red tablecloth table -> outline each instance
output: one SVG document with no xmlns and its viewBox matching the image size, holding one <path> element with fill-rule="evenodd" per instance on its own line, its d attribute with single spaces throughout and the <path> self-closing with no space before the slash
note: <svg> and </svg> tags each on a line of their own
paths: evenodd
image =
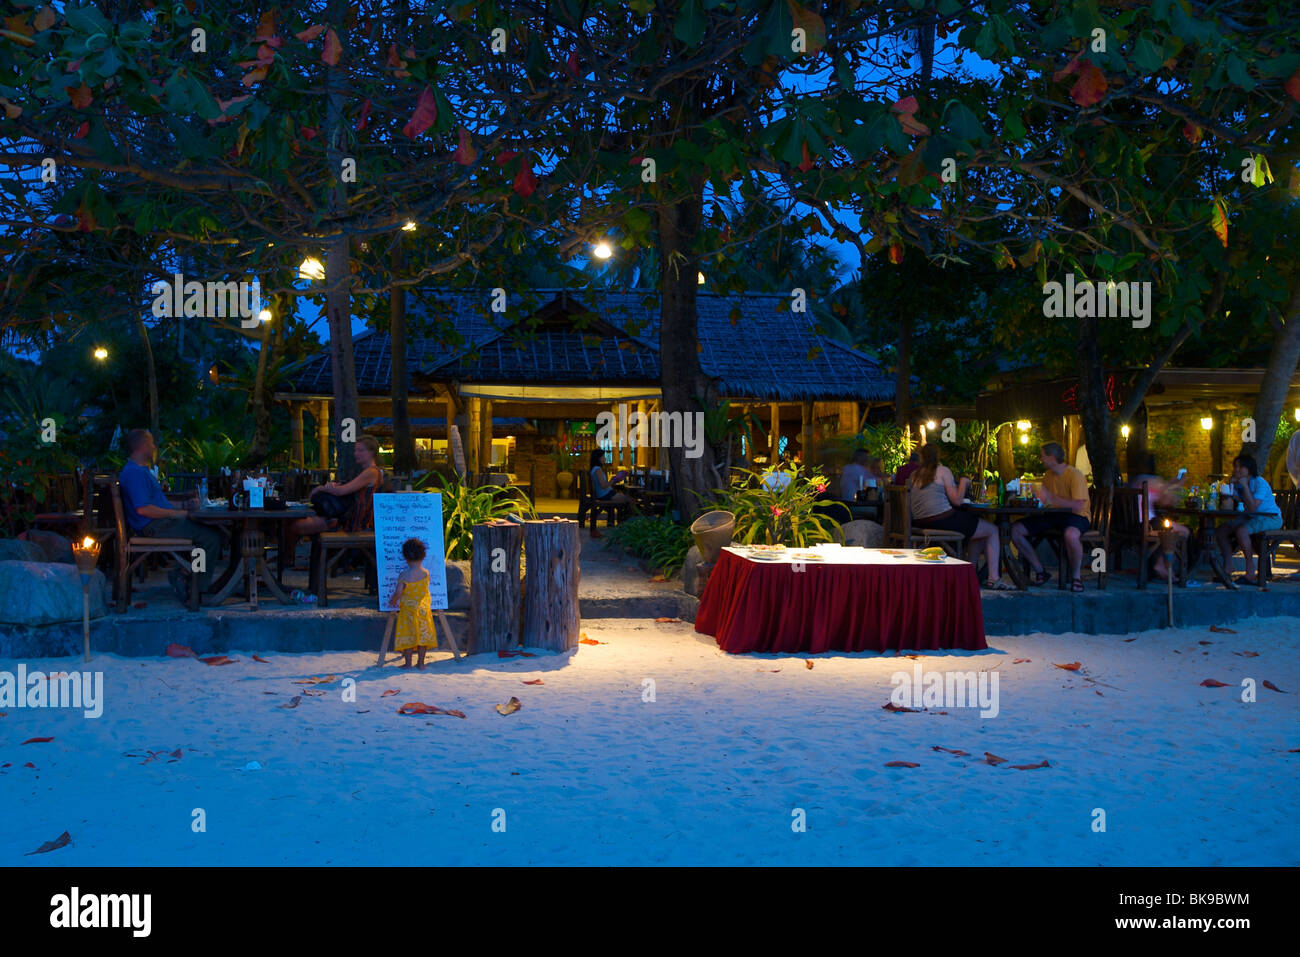
<svg viewBox="0 0 1300 957">
<path fill-rule="evenodd" d="M 911 555 L 894 556 L 877 549 L 845 549 L 827 552 L 826 562 L 755 561 L 727 549 L 723 550 L 702 596 L 695 624 L 696 632 L 714 636 L 719 647 L 730 653 L 760 652 L 773 653 L 952 649 L 979 650 L 986 648 L 979 584 L 970 564 L 950 558 L 939 564 L 922 564 Z"/>
</svg>

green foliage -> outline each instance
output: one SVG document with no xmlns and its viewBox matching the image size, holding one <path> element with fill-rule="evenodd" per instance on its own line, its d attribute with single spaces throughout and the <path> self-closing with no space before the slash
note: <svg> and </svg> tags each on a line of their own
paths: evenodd
<svg viewBox="0 0 1300 957">
<path fill-rule="evenodd" d="M 557 444 L 555 450 L 551 453 L 551 457 L 556 464 L 558 471 L 572 471 L 578 462 L 579 456 L 565 445 Z"/>
<path fill-rule="evenodd" d="M 210 438 L 192 438 L 184 441 L 183 448 L 190 470 L 212 473 L 224 468 L 236 468 L 244 453 L 244 449 L 228 435 L 219 434 Z"/>
<path fill-rule="evenodd" d="M 732 513 L 737 517 L 732 540 L 744 544 L 784 544 L 794 548 L 833 540 L 840 524 L 827 516 L 813 514 L 812 508 L 817 502 L 816 496 L 827 489 L 826 481 L 818 471 L 806 475 L 799 466 L 760 473 L 744 469 L 735 469 L 741 480 L 726 490 L 715 490 L 718 508 Z M 764 479 L 777 474 L 790 476 L 790 483 L 779 491 L 764 485 Z"/>
<path fill-rule="evenodd" d="M 863 448 L 881 461 L 882 469 L 887 475 L 891 475 L 905 463 L 915 443 L 908 440 L 906 431 L 902 426 L 891 423 L 866 424 L 861 431 L 855 434 L 834 437 L 832 443 L 844 461 L 848 461 L 856 449 Z"/>
<path fill-rule="evenodd" d="M 942 442 L 936 433 L 931 433 L 931 441 L 939 441 L 942 463 L 947 465 L 956 477 L 967 476 L 977 483 L 988 461 L 996 461 L 996 446 L 994 429 L 989 431 L 987 446 L 985 442 L 985 424 L 980 421 L 967 421 L 956 424 L 956 438 L 954 442 Z"/>
<path fill-rule="evenodd" d="M 646 560 L 652 568 L 667 577 L 675 575 L 682 567 L 693 540 L 688 526 L 665 517 L 633 516 L 606 533 L 607 546 L 616 546 L 635 556 Z"/>
<path fill-rule="evenodd" d="M 458 480 L 439 475 L 439 491 L 442 496 L 445 556 L 447 560 L 469 560 L 472 556 L 472 526 L 515 513 L 527 517 L 535 517 L 536 512 L 529 500 L 519 491 L 508 487 L 492 486 L 473 488 Z"/>
</svg>

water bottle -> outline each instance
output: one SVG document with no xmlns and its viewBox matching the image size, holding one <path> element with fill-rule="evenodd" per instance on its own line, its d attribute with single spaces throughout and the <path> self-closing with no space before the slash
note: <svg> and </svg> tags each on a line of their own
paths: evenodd
<svg viewBox="0 0 1300 957">
<path fill-rule="evenodd" d="M 1219 490 L 1217 484 L 1210 486 L 1210 490 L 1208 498 L 1208 511 L 1217 511 L 1219 507 Z"/>
<path fill-rule="evenodd" d="M 205 506 L 209 503 L 208 492 L 208 481 L 205 475 L 200 481 L 199 490 L 201 504 Z"/>
</svg>

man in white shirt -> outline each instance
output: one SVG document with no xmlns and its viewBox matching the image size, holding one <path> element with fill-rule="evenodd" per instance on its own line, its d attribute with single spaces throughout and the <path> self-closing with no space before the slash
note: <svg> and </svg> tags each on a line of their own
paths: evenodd
<svg viewBox="0 0 1300 957">
<path fill-rule="evenodd" d="M 854 453 L 852 462 L 844 467 L 840 476 L 840 499 L 847 501 L 854 501 L 859 490 L 876 485 L 874 478 L 867 467 L 871 457 L 867 450 L 859 448 Z"/>
</svg>

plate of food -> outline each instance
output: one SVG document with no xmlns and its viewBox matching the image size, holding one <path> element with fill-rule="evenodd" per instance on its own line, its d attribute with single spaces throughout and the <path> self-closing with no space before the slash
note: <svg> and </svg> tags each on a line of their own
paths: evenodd
<svg viewBox="0 0 1300 957">
<path fill-rule="evenodd" d="M 825 556 L 814 551 L 808 550 L 790 551 L 789 556 L 792 560 L 799 561 L 810 561 L 821 562 L 825 561 Z"/>
<path fill-rule="evenodd" d="M 935 546 L 920 550 L 916 554 L 916 558 L 921 561 L 939 563 L 944 561 L 946 554 L 941 547 Z"/>
</svg>

